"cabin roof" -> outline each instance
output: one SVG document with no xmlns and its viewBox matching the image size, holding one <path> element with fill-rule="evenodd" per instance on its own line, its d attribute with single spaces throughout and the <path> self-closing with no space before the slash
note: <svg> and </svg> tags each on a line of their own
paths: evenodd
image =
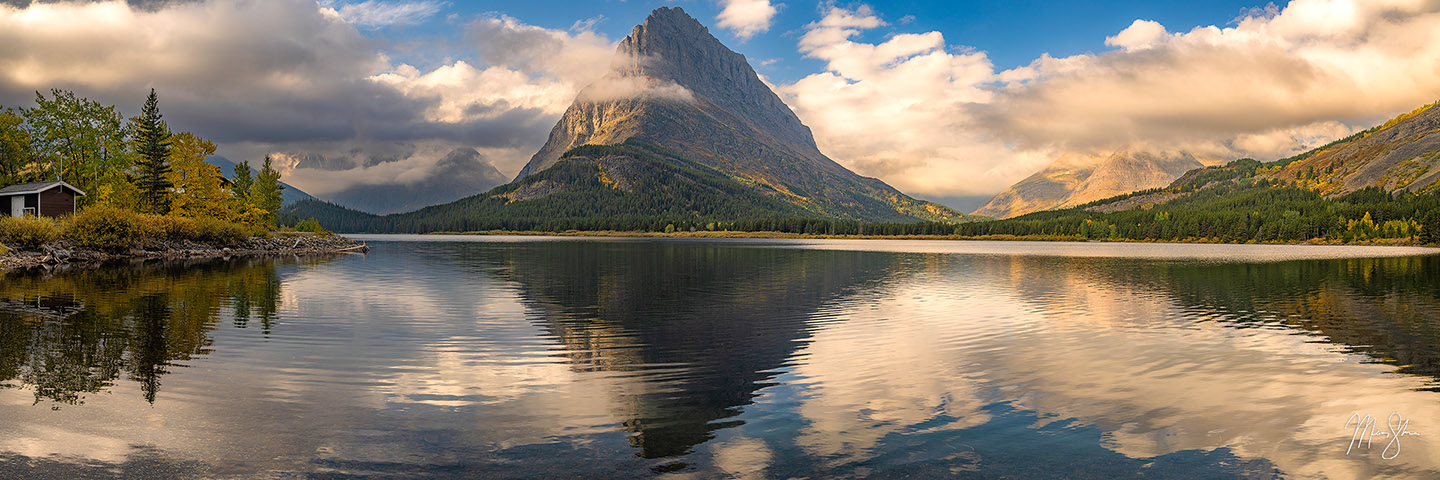
<svg viewBox="0 0 1440 480">
<path fill-rule="evenodd" d="M 66 188 L 72 191 L 79 196 L 86 196 L 85 192 L 63 181 L 56 181 L 36 182 L 11 185 L 6 187 L 0 188 L 0 196 L 8 196 L 40 193 L 58 187 Z"/>
</svg>

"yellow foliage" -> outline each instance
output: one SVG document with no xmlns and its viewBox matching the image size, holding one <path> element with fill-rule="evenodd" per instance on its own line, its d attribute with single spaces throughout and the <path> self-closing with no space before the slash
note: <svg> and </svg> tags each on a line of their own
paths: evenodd
<svg viewBox="0 0 1440 480">
<path fill-rule="evenodd" d="M 186 217 L 210 217 L 223 218 L 228 217 L 229 197 L 223 185 L 223 175 L 219 168 L 203 161 L 209 156 L 214 154 L 216 147 L 214 143 L 187 132 L 182 132 L 171 137 L 172 144 L 170 181 L 174 186 L 171 202 L 173 214 Z"/>
<path fill-rule="evenodd" d="M 107 181 L 97 186 L 94 192 L 89 196 L 93 201 L 92 205 L 118 208 L 128 210 L 139 210 L 141 203 L 140 191 L 133 184 L 121 178 L 119 181 Z"/>
<path fill-rule="evenodd" d="M 20 217 L 0 217 L 0 240 L 23 249 L 35 249 L 58 238 L 60 233 L 55 221 L 46 217 L 27 216 Z"/>
</svg>

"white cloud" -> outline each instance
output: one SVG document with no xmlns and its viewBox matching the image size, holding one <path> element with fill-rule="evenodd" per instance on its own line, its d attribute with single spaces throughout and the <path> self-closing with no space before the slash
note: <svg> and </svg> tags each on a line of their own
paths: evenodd
<svg viewBox="0 0 1440 480">
<path fill-rule="evenodd" d="M 388 2 L 369 0 L 359 3 L 341 3 L 327 0 L 320 3 L 325 7 L 323 13 L 336 16 L 351 24 L 370 27 L 417 24 L 439 13 L 446 3 L 427 0 L 412 2 Z"/>
<path fill-rule="evenodd" d="M 1131 25 L 1114 36 L 1106 37 L 1105 45 L 1120 47 L 1128 50 L 1144 48 L 1164 41 L 1169 34 L 1164 26 L 1154 21 L 1137 19 Z"/>
<path fill-rule="evenodd" d="M 888 26 L 871 7 L 829 8 L 821 20 L 807 26 L 799 44 L 802 54 L 825 61 L 827 70 L 779 87 L 802 119 L 814 129 L 820 147 L 842 164 L 923 197 L 995 193 L 1035 171 L 1050 159 L 1067 152 L 1104 152 L 1126 149 L 1165 152 L 1185 151 L 1201 157 L 1276 159 L 1325 142 L 1440 98 L 1440 3 L 1411 1 L 1294 0 L 1282 9 L 1272 6 L 1245 12 L 1230 27 L 1202 26 L 1174 34 L 1157 21 L 1139 20 L 1104 41 L 1116 50 L 1063 57 L 1045 55 L 1022 67 L 995 72 L 984 53 L 948 47 L 940 32 L 897 33 L 875 42 L 856 41 L 862 32 Z"/>
<path fill-rule="evenodd" d="M 689 90 L 673 82 L 659 80 L 651 77 L 641 76 L 608 76 L 585 88 L 577 97 L 577 101 L 590 102 L 601 102 L 640 98 L 649 98 L 688 102 L 694 102 L 694 94 Z"/>
<path fill-rule="evenodd" d="M 926 195 L 990 193 L 994 186 L 1028 174 L 1044 159 L 1039 155 L 1027 165 L 996 161 L 1016 156 L 1001 144 L 971 130 L 963 123 L 969 103 L 988 102 L 994 94 L 984 86 L 995 78 L 989 58 L 982 52 L 950 52 L 941 33 L 898 34 L 876 45 L 853 40 L 864 30 L 888 25 L 868 7 L 862 6 L 854 10 L 831 8 L 820 21 L 810 24 L 799 42 L 802 53 L 827 62 L 826 72 L 814 74 L 778 88 L 799 115 L 813 129 L 822 150 L 861 174 L 877 176 L 907 193 Z"/>
<path fill-rule="evenodd" d="M 773 19 L 778 9 L 767 0 L 723 0 L 724 8 L 717 17 L 720 27 L 730 30 L 740 39 L 747 39 L 768 30 L 773 23 Z"/>
</svg>

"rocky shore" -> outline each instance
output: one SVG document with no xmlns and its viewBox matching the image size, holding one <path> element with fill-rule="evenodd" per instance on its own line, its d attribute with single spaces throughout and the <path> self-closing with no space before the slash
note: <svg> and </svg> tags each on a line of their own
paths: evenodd
<svg viewBox="0 0 1440 480">
<path fill-rule="evenodd" d="M 309 234 L 278 234 L 268 238 L 255 237 L 228 245 L 218 245 L 192 241 L 156 241 L 122 252 L 107 252 L 77 248 L 64 239 L 49 243 L 36 250 L 12 250 L 0 255 L 0 271 L 71 266 L 97 265 L 117 261 L 129 261 L 222 258 L 273 255 L 300 255 L 334 253 L 362 253 L 368 251 L 368 245 L 337 235 L 326 236 Z"/>
</svg>

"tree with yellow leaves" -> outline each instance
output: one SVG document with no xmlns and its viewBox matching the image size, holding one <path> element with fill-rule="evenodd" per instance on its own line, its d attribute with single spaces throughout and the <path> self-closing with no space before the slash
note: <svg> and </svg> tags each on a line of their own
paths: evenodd
<svg viewBox="0 0 1440 480">
<path fill-rule="evenodd" d="M 189 132 L 183 132 L 170 137 L 171 149 L 169 180 L 173 185 L 171 202 L 173 215 L 189 217 L 208 217 L 224 219 L 229 217 L 229 196 L 225 188 L 223 175 L 219 167 L 205 162 L 206 158 L 214 154 L 217 147 L 213 142 L 199 137 Z"/>
</svg>

